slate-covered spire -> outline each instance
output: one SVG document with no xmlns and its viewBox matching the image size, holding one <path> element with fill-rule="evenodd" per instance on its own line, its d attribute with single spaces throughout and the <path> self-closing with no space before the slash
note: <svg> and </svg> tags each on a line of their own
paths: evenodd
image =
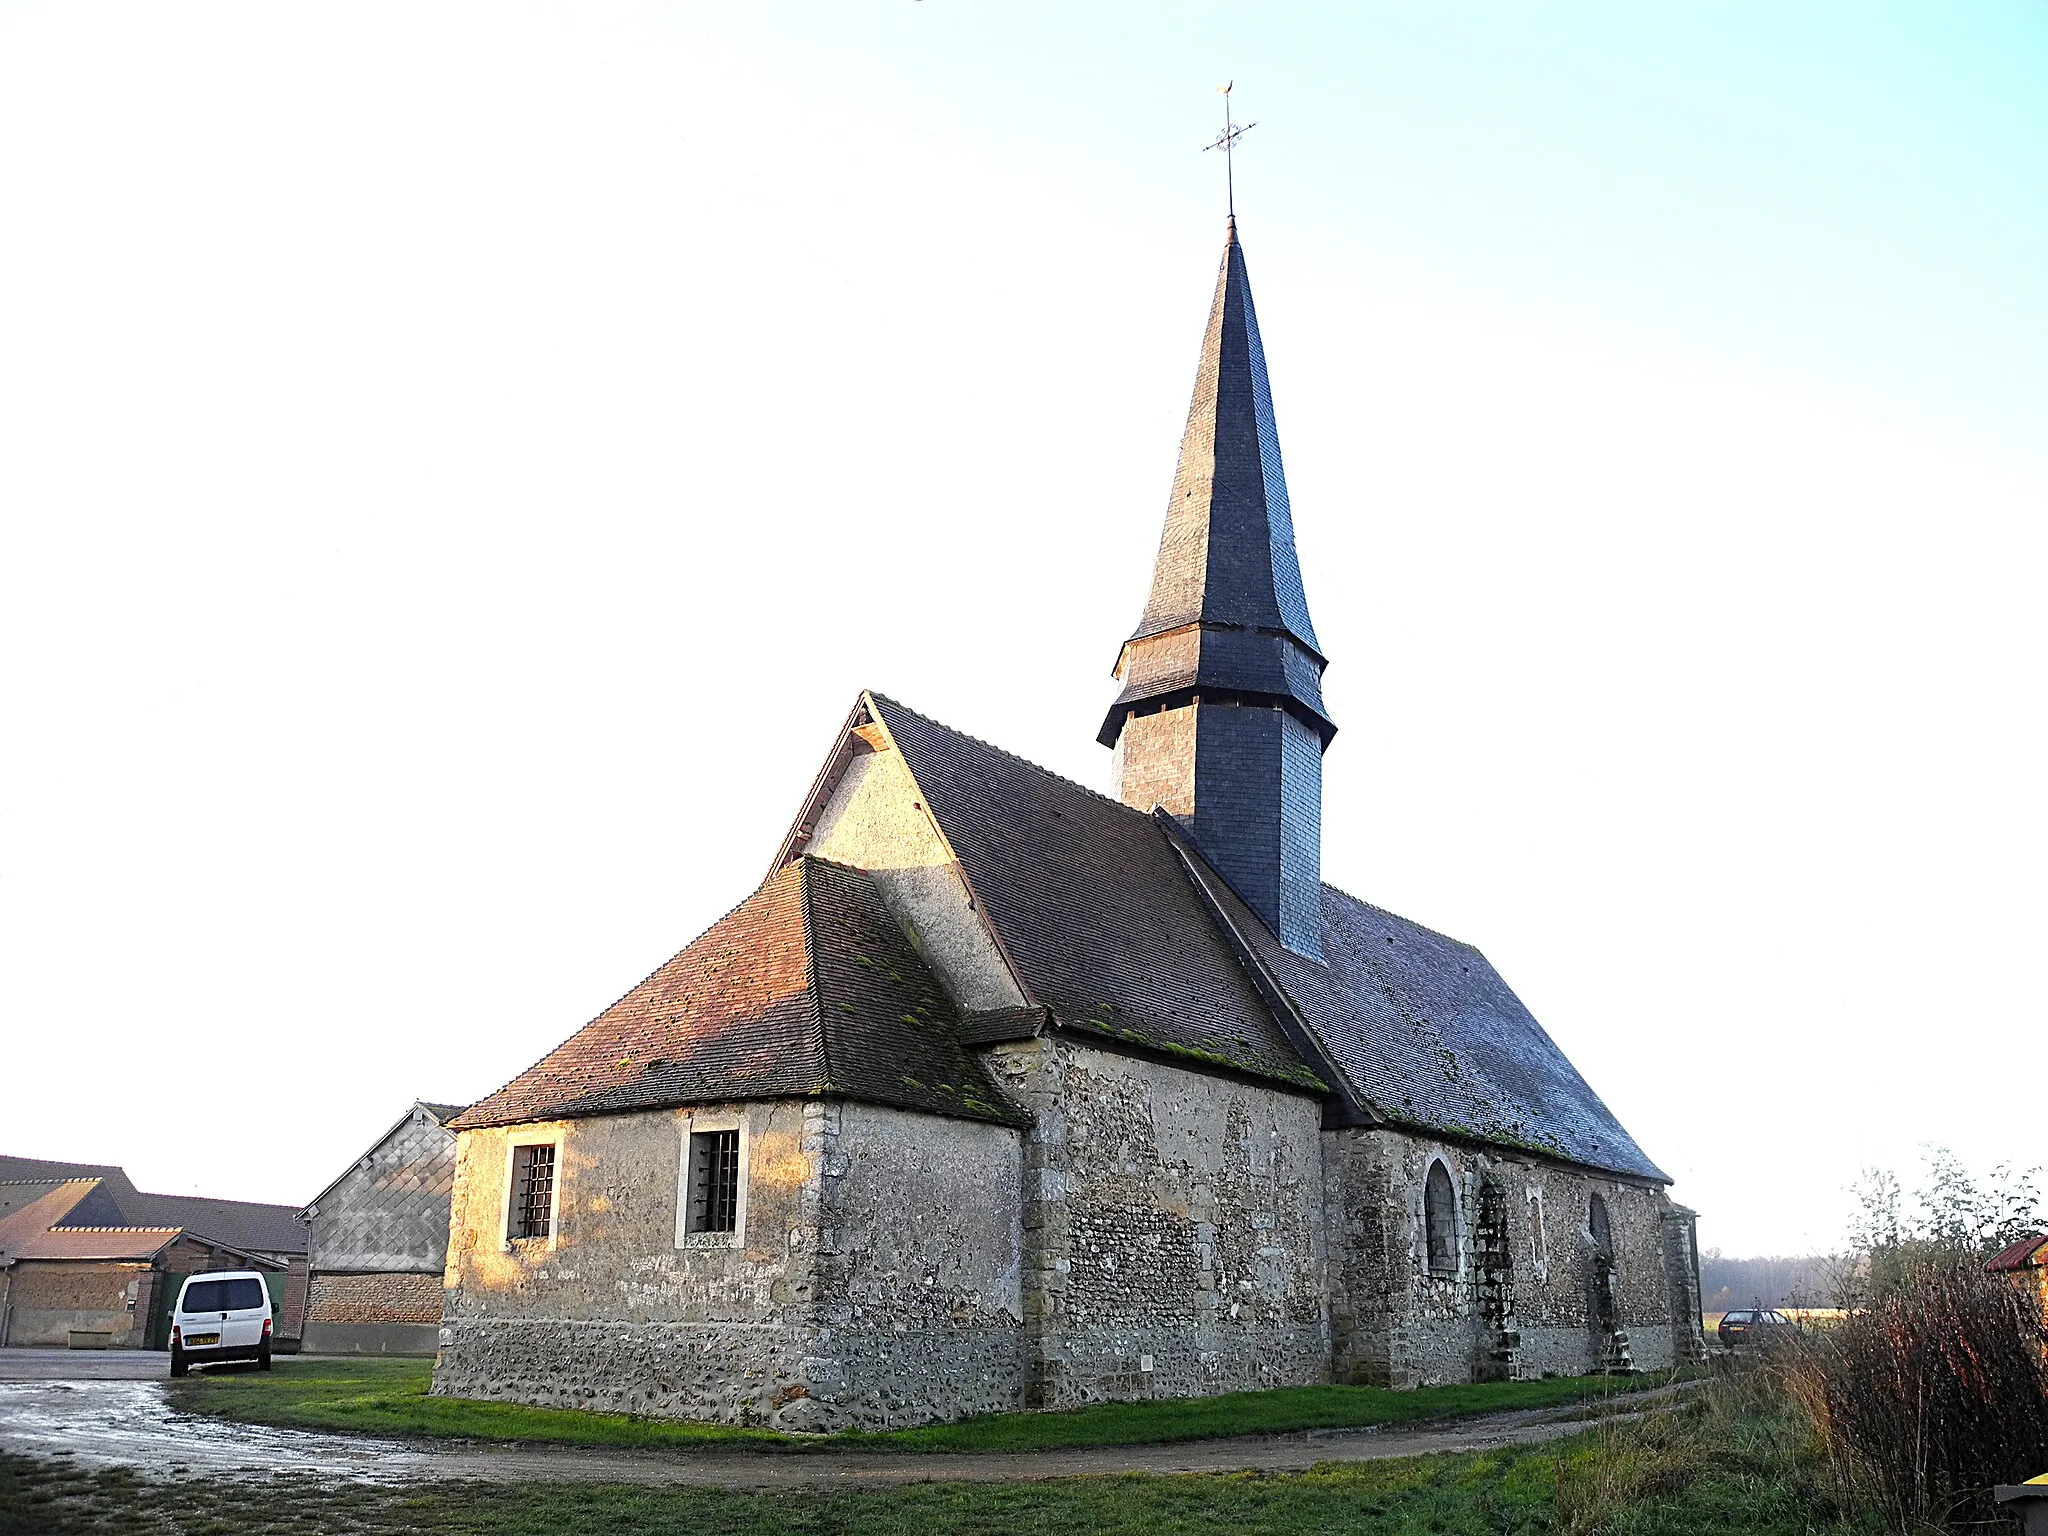
<svg viewBox="0 0 2048 1536">
<path fill-rule="evenodd" d="M 1305 601 L 1267 373 L 1243 252 L 1231 220 L 1148 602 L 1114 669 L 1123 686 L 1098 736 L 1117 751 L 1118 794 L 1141 809 L 1160 804 L 1191 824 L 1196 842 L 1290 949 L 1320 954 L 1320 755 L 1336 732 L 1319 692 L 1324 665 Z"/>
</svg>

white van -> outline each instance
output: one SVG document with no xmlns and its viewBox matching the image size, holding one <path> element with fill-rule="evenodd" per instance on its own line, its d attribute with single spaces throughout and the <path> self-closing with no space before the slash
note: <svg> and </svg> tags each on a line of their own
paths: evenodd
<svg viewBox="0 0 2048 1536">
<path fill-rule="evenodd" d="M 193 1274 L 186 1279 L 173 1308 L 170 1338 L 170 1375 L 183 1378 L 192 1364 L 237 1360 L 255 1361 L 263 1371 L 271 1368 L 272 1309 L 264 1277 L 255 1271 L 224 1271 Z"/>
</svg>

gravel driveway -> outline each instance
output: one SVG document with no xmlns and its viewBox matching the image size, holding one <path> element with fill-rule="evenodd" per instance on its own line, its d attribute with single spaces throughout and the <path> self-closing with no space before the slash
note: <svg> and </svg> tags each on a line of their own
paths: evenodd
<svg viewBox="0 0 2048 1536">
<path fill-rule="evenodd" d="M 166 1399 L 163 1355 L 117 1352 L 85 1353 L 0 1350 L 0 1449 L 41 1457 L 66 1454 L 82 1465 L 121 1465 L 150 1476 L 182 1470 L 255 1478 L 277 1472 L 316 1472 L 338 1480 L 386 1484 L 467 1479 L 709 1486 L 732 1490 L 841 1490 L 932 1481 L 1026 1481 L 1095 1474 L 1303 1470 L 1322 1462 L 1378 1459 L 1539 1443 L 1585 1427 L 1567 1416 L 1591 1406 L 1505 1413 L 1440 1425 L 1316 1431 L 1148 1446 L 1014 1453 L 764 1452 L 720 1449 L 643 1450 L 486 1442 L 403 1442 L 324 1432 L 250 1426 L 178 1411 Z"/>
</svg>

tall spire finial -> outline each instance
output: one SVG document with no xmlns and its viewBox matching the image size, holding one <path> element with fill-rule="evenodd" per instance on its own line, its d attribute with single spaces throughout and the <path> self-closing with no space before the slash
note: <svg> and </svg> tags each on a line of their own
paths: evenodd
<svg viewBox="0 0 2048 1536">
<path fill-rule="evenodd" d="M 1227 205 L 1231 225 L 1234 232 L 1234 172 L 1233 155 L 1235 142 L 1244 134 L 1257 126 L 1256 122 L 1233 127 L 1230 98 L 1234 84 L 1234 79 L 1217 88 L 1218 93 L 1225 97 L 1225 129 L 1214 142 L 1204 147 L 1205 151 L 1219 149 L 1225 153 Z"/>
</svg>

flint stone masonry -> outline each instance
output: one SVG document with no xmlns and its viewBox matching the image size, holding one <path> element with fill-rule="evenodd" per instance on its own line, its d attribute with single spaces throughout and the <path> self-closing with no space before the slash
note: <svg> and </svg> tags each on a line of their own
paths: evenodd
<svg viewBox="0 0 2048 1536">
<path fill-rule="evenodd" d="M 819 1327 L 805 1385 L 815 1401 L 785 1410 L 783 1421 L 806 1428 L 889 1428 L 928 1422 L 934 1417 L 1011 1410 L 1021 1401 L 1023 1378 L 1023 1159 L 1020 1133 L 1003 1127 L 850 1102 L 825 1107 L 821 1120 L 823 1221 L 818 1243 Z"/>
<path fill-rule="evenodd" d="M 1049 1038 L 997 1048 L 990 1058 L 1006 1091 L 1035 1117 L 1026 1148 L 1025 1260 L 1031 1407 L 1061 1407 L 1107 1399 L 1200 1395 L 1328 1380 L 1330 1360 L 1321 1243 L 1320 1105 L 1314 1098 Z"/>
<path fill-rule="evenodd" d="M 625 1114 L 462 1133 L 436 1393 L 814 1430 L 898 1427 L 988 1411 L 1340 1381 L 1395 1386 L 1661 1367 L 1697 1352 L 1691 1215 L 1650 1182 L 1386 1128 L 1324 1130 L 1316 1097 L 1046 1036 L 988 1050 L 996 1082 L 1032 1119 L 1028 1130 L 849 1102 L 801 1100 Z M 691 1126 L 742 1127 L 745 1167 L 743 1231 L 677 1236 L 677 1198 Z M 511 1147 L 541 1140 L 557 1145 L 558 1206 L 549 1240 L 505 1241 Z M 1438 1161 L 1454 1187 L 1455 1271 L 1429 1269 L 1422 1190 Z M 1611 1319 L 1604 1319 L 1589 1209 L 1596 1192 L 1607 1204 L 1613 1267 Z"/>
<path fill-rule="evenodd" d="M 1690 1235 L 1690 1214 L 1673 1205 L 1660 1185 L 1388 1129 L 1327 1132 L 1326 1155 L 1335 1373 L 1340 1381 L 1403 1387 L 1506 1376 L 1591 1373 L 1613 1363 L 1615 1339 L 1598 1319 L 1590 1202 L 1596 1192 L 1606 1201 L 1612 1230 L 1618 1330 L 1627 1334 L 1630 1364 L 1637 1370 L 1664 1368 L 1683 1352 L 1696 1314 L 1676 1308 L 1669 1266 L 1675 1226 Z M 1442 1160 L 1456 1193 L 1457 1274 L 1432 1276 L 1426 1263 L 1423 1188 L 1430 1164 Z M 1503 1215 L 1498 1234 L 1480 1231 L 1479 1213 L 1489 1204 Z"/>
</svg>

